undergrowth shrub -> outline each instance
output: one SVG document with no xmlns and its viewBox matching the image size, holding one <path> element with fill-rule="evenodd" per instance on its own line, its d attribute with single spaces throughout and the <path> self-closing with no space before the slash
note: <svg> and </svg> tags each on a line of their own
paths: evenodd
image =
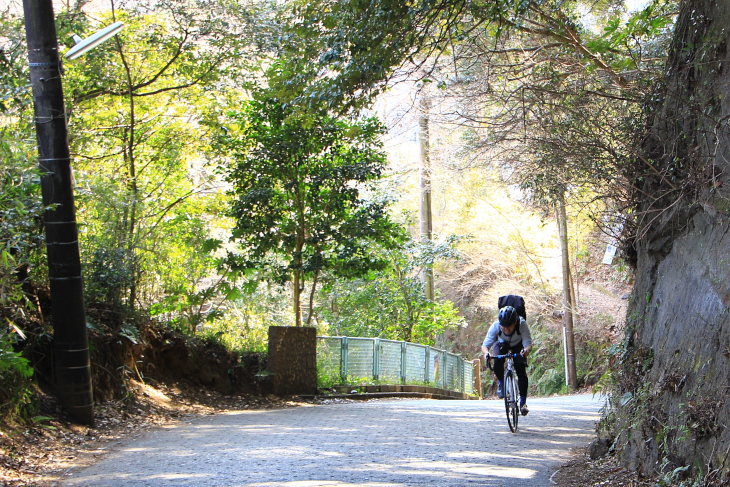
<svg viewBox="0 0 730 487">
<path fill-rule="evenodd" d="M 562 329 L 547 325 L 540 320 L 536 320 L 535 324 L 531 324 L 531 330 L 535 349 L 529 360 L 530 364 L 529 374 L 532 391 L 539 395 L 548 395 L 566 392 L 565 363 Z M 585 329 L 576 329 L 574 333 L 576 356 L 576 367 L 578 388 L 592 387 L 596 389 L 601 389 L 600 382 L 605 379 L 608 367 L 609 349 L 611 345 L 610 338 L 605 334 L 594 332 L 606 328 L 607 319 L 613 321 L 613 317 L 603 314 L 598 314 L 590 319 Z"/>
<path fill-rule="evenodd" d="M 562 346 L 562 336 L 558 337 L 553 330 L 544 325 L 543 320 L 538 320 L 530 327 L 535 349 L 529 360 L 530 366 L 528 370 L 532 390 L 539 395 L 548 395 L 565 392 L 565 371 Z"/>
<path fill-rule="evenodd" d="M 24 291 L 24 287 L 32 288 L 31 277 L 32 269 L 45 268 L 37 264 L 42 254 L 43 240 L 40 228 L 40 216 L 43 210 L 39 193 L 38 174 L 32 167 L 34 158 L 29 154 L 30 147 L 11 142 L 14 136 L 0 129 L 0 160 L 4 161 L 0 169 L 0 419 L 7 420 L 26 415 L 32 402 L 32 380 L 33 370 L 26 358 L 16 351 L 17 341 L 26 339 L 21 330 L 24 322 L 33 319 L 36 307 L 30 294 Z"/>
<path fill-rule="evenodd" d="M 0 418 L 6 418 L 25 417 L 32 403 L 31 381 L 33 370 L 28 361 L 18 352 L 13 349 L 17 338 L 21 333 L 14 325 L 2 327 L 0 331 Z"/>
</svg>

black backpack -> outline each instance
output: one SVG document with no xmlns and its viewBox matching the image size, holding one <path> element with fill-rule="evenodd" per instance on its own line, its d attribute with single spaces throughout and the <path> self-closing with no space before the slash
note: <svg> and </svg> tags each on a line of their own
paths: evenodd
<svg viewBox="0 0 730 487">
<path fill-rule="evenodd" d="M 521 296 L 515 295 L 506 295 L 498 298 L 498 309 L 501 309 L 506 306 L 512 306 L 517 312 L 519 316 L 526 320 L 526 315 L 525 304 L 524 300 Z M 519 336 L 520 334 L 520 323 L 518 319 L 516 331 Z M 502 333 L 500 329 L 500 334 Z"/>
</svg>

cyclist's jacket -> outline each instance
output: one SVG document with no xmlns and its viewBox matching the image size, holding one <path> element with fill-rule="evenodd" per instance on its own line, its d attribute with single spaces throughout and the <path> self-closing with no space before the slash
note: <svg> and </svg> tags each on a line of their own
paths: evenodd
<svg viewBox="0 0 730 487">
<path fill-rule="evenodd" d="M 508 343 L 510 348 L 515 347 L 521 344 L 523 349 L 532 344 L 531 334 L 525 319 L 519 316 L 519 334 L 517 331 L 517 326 L 511 335 L 507 335 L 502 331 L 498 320 L 493 323 L 487 333 L 483 343 L 483 346 L 490 350 L 494 342 Z"/>
</svg>

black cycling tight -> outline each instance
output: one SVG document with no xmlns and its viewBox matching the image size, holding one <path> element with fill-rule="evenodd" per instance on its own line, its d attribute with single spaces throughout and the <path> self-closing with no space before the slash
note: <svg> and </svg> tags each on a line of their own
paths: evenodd
<svg viewBox="0 0 730 487">
<path fill-rule="evenodd" d="M 514 361 L 514 366 L 518 379 L 518 387 L 521 397 L 526 398 L 528 390 L 528 377 L 526 371 L 526 360 L 517 358 Z M 504 363 L 505 359 L 494 359 L 494 372 L 499 381 L 503 381 L 504 373 Z M 514 347 L 509 353 L 518 353 L 523 348 L 519 347 Z"/>
</svg>

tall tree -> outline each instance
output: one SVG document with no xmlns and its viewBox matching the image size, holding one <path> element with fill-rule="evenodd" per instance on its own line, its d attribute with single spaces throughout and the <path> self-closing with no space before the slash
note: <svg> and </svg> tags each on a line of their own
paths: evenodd
<svg viewBox="0 0 730 487">
<path fill-rule="evenodd" d="M 432 237 L 432 203 L 431 168 L 429 136 L 429 118 L 430 104 L 425 90 L 423 90 L 420 102 L 419 127 L 420 162 L 419 166 L 420 184 L 420 233 L 421 243 L 425 245 L 430 244 Z M 434 278 L 432 266 L 426 266 L 421 273 L 426 298 L 432 301 L 434 300 Z"/>
<path fill-rule="evenodd" d="M 556 205 L 556 214 L 559 232 L 561 251 L 563 282 L 563 300 L 565 304 L 564 326 L 565 336 L 566 363 L 565 366 L 568 380 L 568 384 L 572 390 L 576 390 L 578 385 L 577 381 L 575 344 L 574 337 L 574 320 L 577 304 L 574 299 L 574 295 L 571 274 L 568 246 L 567 216 L 565 205 L 565 193 L 558 195 Z"/>
<path fill-rule="evenodd" d="M 311 323 L 313 304 L 318 281 L 323 271 L 346 277 L 360 276 L 371 270 L 385 267 L 386 262 L 371 251 L 371 246 L 393 243 L 390 234 L 394 228 L 387 214 L 385 203 L 362 198 L 367 185 L 381 177 L 385 162 L 378 138 L 383 129 L 375 119 L 354 122 L 328 115 L 326 111 L 298 111 L 297 107 L 283 103 L 267 90 L 254 92 L 254 99 L 247 103 L 243 111 L 234 115 L 236 123 L 220 138 L 221 147 L 235 159 L 228 179 L 233 185 L 231 216 L 236 219 L 233 236 L 241 252 L 234 260 L 234 267 L 266 270 L 279 282 L 291 282 L 296 326 L 302 325 L 302 294 L 305 282 L 311 280 L 307 325 Z"/>
</svg>

